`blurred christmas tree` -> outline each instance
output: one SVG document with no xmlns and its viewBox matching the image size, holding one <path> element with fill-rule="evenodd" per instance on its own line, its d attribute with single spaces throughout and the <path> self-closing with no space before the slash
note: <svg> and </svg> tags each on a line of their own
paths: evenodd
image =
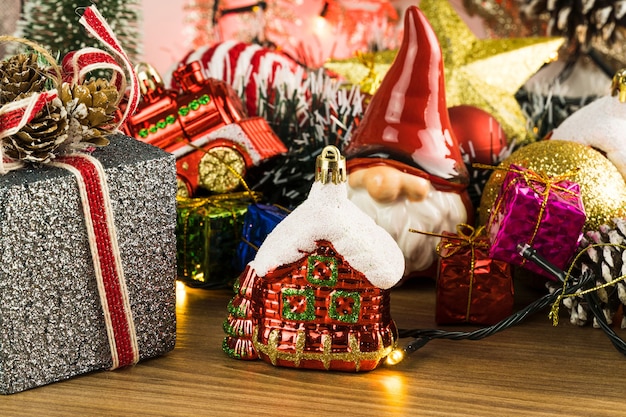
<svg viewBox="0 0 626 417">
<path fill-rule="evenodd" d="M 25 0 L 23 7 L 23 13 L 18 23 L 17 36 L 23 37 L 42 45 L 53 53 L 62 56 L 71 51 L 87 47 L 101 47 L 98 41 L 90 37 L 79 25 L 76 14 L 80 14 L 80 8 L 94 4 L 105 18 L 132 61 L 136 61 L 141 52 L 140 36 L 140 0 Z"/>
</svg>

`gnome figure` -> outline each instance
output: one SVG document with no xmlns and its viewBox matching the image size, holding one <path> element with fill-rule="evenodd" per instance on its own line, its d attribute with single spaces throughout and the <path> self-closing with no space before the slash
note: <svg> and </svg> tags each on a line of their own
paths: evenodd
<svg viewBox="0 0 626 417">
<path fill-rule="evenodd" d="M 435 261 L 438 238 L 408 231 L 412 229 L 439 234 L 444 231 L 455 232 L 457 224 L 466 222 L 472 217 L 473 209 L 466 190 L 469 178 L 457 141 L 452 130 L 446 104 L 442 53 L 434 31 L 421 11 L 414 5 L 406 10 L 403 41 L 395 60 L 369 104 L 363 119 L 344 152 L 348 161 L 349 183 L 349 198 L 394 238 L 404 253 L 405 261 L 405 277 L 416 275 L 430 275 Z"/>
</svg>

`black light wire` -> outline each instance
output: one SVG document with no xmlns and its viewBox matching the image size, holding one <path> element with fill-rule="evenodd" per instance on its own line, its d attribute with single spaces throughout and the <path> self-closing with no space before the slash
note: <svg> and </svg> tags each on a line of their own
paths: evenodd
<svg viewBox="0 0 626 417">
<path fill-rule="evenodd" d="M 434 339 L 463 340 L 480 340 L 493 335 L 520 323 L 531 315 L 555 303 L 563 291 L 562 287 L 550 294 L 547 294 L 510 316 L 493 325 L 468 332 L 456 331 L 448 331 L 436 329 L 399 329 L 398 334 L 399 338 L 415 338 L 404 349 L 405 353 L 409 354 L 418 350 Z M 582 295 L 587 303 L 599 326 L 605 333 L 615 348 L 622 354 L 626 356 L 626 342 L 618 336 L 608 323 L 601 307 L 600 301 L 596 292 L 592 291 Z M 561 282 L 565 281 L 566 273 L 549 262 L 528 245 L 519 245 L 518 250 L 521 256 L 535 263 L 551 274 L 556 276 Z M 575 294 L 578 290 L 593 287 L 594 281 L 594 273 L 588 269 L 582 273 L 578 282 L 570 283 L 565 289 L 564 295 Z"/>
</svg>

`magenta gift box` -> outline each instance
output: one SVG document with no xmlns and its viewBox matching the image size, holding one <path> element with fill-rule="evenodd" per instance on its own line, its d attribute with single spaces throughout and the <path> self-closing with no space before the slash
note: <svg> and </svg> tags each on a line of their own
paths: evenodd
<svg viewBox="0 0 626 417">
<path fill-rule="evenodd" d="M 562 177 L 547 177 L 512 163 L 504 180 L 487 225 L 487 230 L 491 244 L 490 257 L 517 265 L 552 279 L 556 278 L 530 261 L 525 260 L 519 253 L 517 248 L 518 244 L 529 244 L 541 255 L 560 269 L 566 269 L 579 244 L 586 217 L 580 193 L 579 185 Z"/>
</svg>

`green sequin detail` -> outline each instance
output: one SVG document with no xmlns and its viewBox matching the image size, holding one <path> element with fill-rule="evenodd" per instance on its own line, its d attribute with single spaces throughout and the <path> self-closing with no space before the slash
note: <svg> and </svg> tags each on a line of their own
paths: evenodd
<svg viewBox="0 0 626 417">
<path fill-rule="evenodd" d="M 228 313 L 234 317 L 239 318 L 244 318 L 246 317 L 246 313 L 244 309 L 240 306 L 236 308 L 233 304 L 233 300 L 231 299 L 227 305 L 227 309 Z"/>
<path fill-rule="evenodd" d="M 332 287 L 336 286 L 338 275 L 338 270 L 337 261 L 334 257 L 330 257 L 315 255 L 308 256 L 307 279 L 312 285 Z"/>
<path fill-rule="evenodd" d="M 226 335 L 233 337 L 243 337 L 247 336 L 244 333 L 243 329 L 236 331 L 232 325 L 230 323 L 228 318 L 223 321 L 223 330 Z"/>
<path fill-rule="evenodd" d="M 297 321 L 309 321 L 315 319 L 315 300 L 314 291 L 311 289 L 297 289 L 285 288 L 281 290 L 282 301 L 282 315 L 285 319 Z"/>
<path fill-rule="evenodd" d="M 198 97 L 198 102 L 203 105 L 205 105 L 209 103 L 211 101 L 210 96 L 209 96 L 205 94 L 199 98 Z"/>
<path fill-rule="evenodd" d="M 332 319 L 348 323 L 358 323 L 361 302 L 359 293 L 349 291 L 337 290 L 332 293 L 328 313 Z"/>
<path fill-rule="evenodd" d="M 181 106 L 177 112 L 179 116 L 184 117 L 188 116 L 192 111 L 197 111 L 200 107 L 209 104 L 211 101 L 211 97 L 207 94 L 205 94 L 200 97 L 191 101 L 187 106 Z M 172 114 L 167 116 L 163 119 L 158 121 L 156 124 L 151 126 L 146 129 L 141 129 L 138 133 L 139 137 L 146 139 L 150 133 L 156 133 L 159 129 L 163 129 L 170 125 L 175 123 L 177 119 L 176 115 Z"/>
</svg>

